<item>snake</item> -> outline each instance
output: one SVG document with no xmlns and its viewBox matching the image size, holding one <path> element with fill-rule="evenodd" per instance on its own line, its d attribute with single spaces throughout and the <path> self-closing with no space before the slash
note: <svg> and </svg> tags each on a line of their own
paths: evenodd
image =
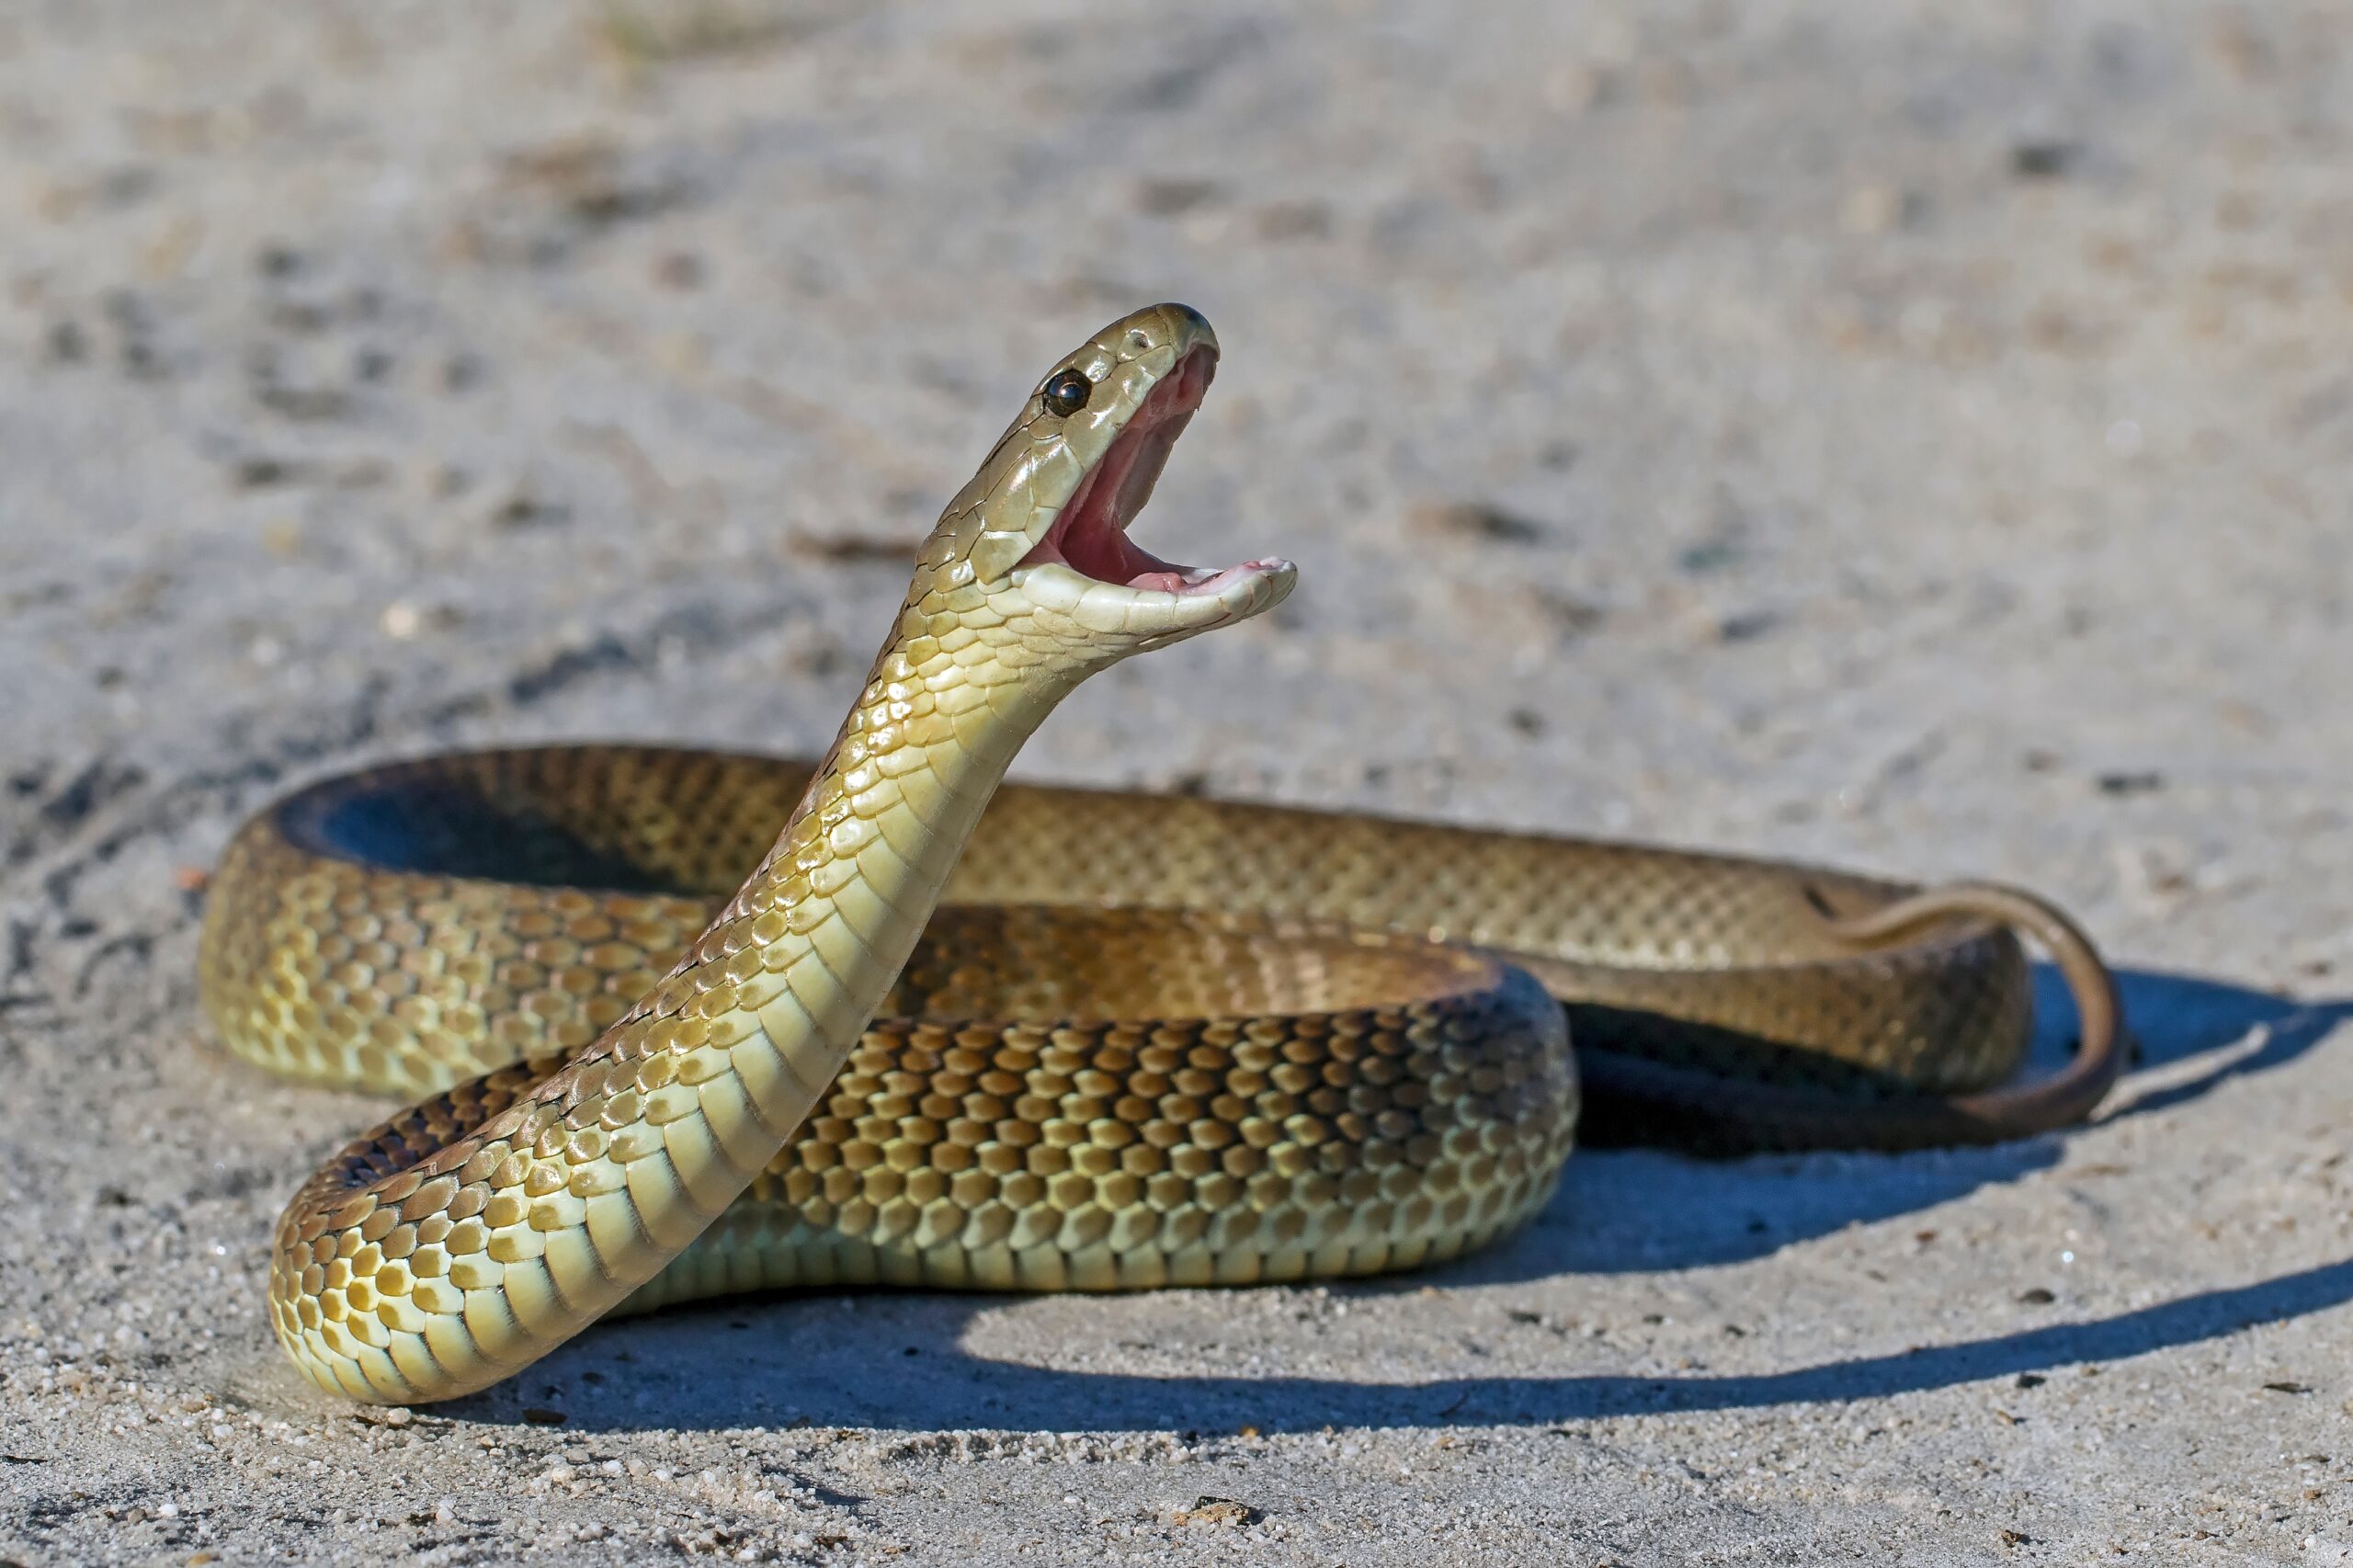
<svg viewBox="0 0 2353 1568">
<path fill-rule="evenodd" d="M 2089 1115 L 2116 1078 L 2125 1048 L 2114 983 L 2085 933 L 2043 900 L 1993 882 L 1922 887 L 1799 864 L 1175 795 L 999 784 L 1024 740 L 1084 678 L 1123 659 L 1248 619 L 1285 599 L 1298 573 L 1276 556 L 1211 571 L 1161 560 L 1128 534 L 1219 364 L 1217 337 L 1199 312 L 1159 304 L 1109 324 L 1056 362 L 920 547 L 911 585 L 835 741 L 816 762 L 678 747 L 579 744 L 440 754 L 325 778 L 266 806 L 233 835 L 210 884 L 199 956 L 200 999 L 226 1049 L 266 1070 L 412 1101 L 325 1160 L 287 1203 L 272 1239 L 267 1307 L 277 1339 L 319 1388 L 364 1403 L 417 1404 L 488 1388 L 603 1318 L 724 1292 L 864 1285 L 1039 1291 L 1243 1285 L 1370 1274 L 1448 1260 L 1508 1233 L 1551 1199 L 1585 1115 L 1590 1142 L 1664 1136 L 1709 1147 L 1903 1147 L 2025 1137 Z M 2063 1068 L 2026 1074 L 2033 999 L 2021 934 L 2046 949 L 2074 994 L 2079 1040 Z"/>
</svg>

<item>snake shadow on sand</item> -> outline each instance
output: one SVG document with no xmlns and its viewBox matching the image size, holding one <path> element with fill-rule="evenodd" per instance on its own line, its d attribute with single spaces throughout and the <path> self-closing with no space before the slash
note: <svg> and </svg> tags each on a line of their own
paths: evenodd
<svg viewBox="0 0 2353 1568">
<path fill-rule="evenodd" d="M 961 1348 L 968 1324 L 1004 1298 L 930 1293 L 817 1294 L 723 1301 L 662 1313 L 633 1325 L 634 1348 L 620 1352 L 596 1329 L 507 1383 L 445 1408 L 480 1420 L 519 1421 L 526 1407 L 555 1405 L 574 1430 L 778 1426 L 795 1422 L 911 1429 L 1314 1431 L 1328 1426 L 1396 1427 L 1561 1423 L 1621 1413 L 1720 1410 L 1878 1397 L 2144 1354 L 2353 1301 L 2353 1259 L 2093 1319 L 1761 1373 L 1459 1377 L 1401 1384 L 1278 1375 L 1173 1377 L 1053 1369 L 992 1359 Z M 1559 1197 L 1528 1230 L 1486 1253 L 1442 1269 L 1332 1288 L 1358 1300 L 1438 1284 L 1462 1286 L 1739 1263 L 1846 1227 L 1932 1206 L 2060 1161 L 2064 1134 L 1999 1147 L 1893 1155 L 1775 1156 L 1706 1162 L 1645 1150 L 1584 1152 L 1573 1157 Z M 2282 1066 L 2353 1018 L 2353 998 L 2305 1003 L 2194 977 L 2125 971 L 2120 977 L 2140 1057 L 2109 1117 L 2138 1117 L 2191 1103 L 2226 1079 Z M 2064 1017 L 2063 993 L 2050 974 L 2037 975 L 2041 1016 Z M 2043 1040 L 2039 1062 L 2060 1049 Z"/>
</svg>

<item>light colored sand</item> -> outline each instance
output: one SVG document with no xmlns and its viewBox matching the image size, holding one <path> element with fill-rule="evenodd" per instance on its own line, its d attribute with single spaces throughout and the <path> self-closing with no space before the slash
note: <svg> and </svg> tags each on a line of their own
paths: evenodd
<svg viewBox="0 0 2353 1568">
<path fill-rule="evenodd" d="M 793 6 L 704 0 L 664 13 L 563 6 L 13 6 L 0 26 L 0 1559 L 78 1562 L 647 1560 L 657 1549 L 832 1562 L 1139 1560 L 1524 1563 L 2338 1562 L 2353 1548 L 2346 1128 L 2353 1103 L 2353 29 L 2341 7 L 1883 3 L 1631 6 Z M 619 734 L 806 749 L 827 734 L 898 585 L 892 567 L 824 561 L 809 538 L 914 539 L 1051 356 L 1120 309 L 1173 295 L 1219 323 L 1227 362 L 1143 532 L 1191 560 L 1293 552 L 1306 585 L 1275 618 L 1127 667 L 1074 700 L 1022 759 L 1028 776 L 1139 782 L 1811 855 L 1889 871 L 2023 879 L 2075 907 L 2121 960 L 2152 1062 L 2097 1129 L 1995 1152 L 1697 1165 L 1650 1153 L 1582 1156 L 1532 1232 L 1461 1267 L 1363 1287 L 1089 1300 L 862 1296 L 722 1305 L 585 1337 L 505 1391 L 394 1425 L 306 1395 L 268 1345 L 256 1298 L 268 1222 L 302 1170 L 379 1106 L 259 1081 L 205 1042 L 189 980 L 198 898 L 175 883 L 272 790 L 322 767 L 460 742 Z"/>
</svg>

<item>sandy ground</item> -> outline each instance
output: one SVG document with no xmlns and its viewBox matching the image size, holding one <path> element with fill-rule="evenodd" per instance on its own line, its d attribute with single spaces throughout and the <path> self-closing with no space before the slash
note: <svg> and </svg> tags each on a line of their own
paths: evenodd
<svg viewBox="0 0 2353 1568">
<path fill-rule="evenodd" d="M 2343 7 L 1674 1 L 1659 6 L 628 3 L 612 6 L 11 5 L 0 20 L 0 1561 L 57 1562 L 619 1561 L 1499 1562 L 1590 1564 L 2353 1561 L 2353 1244 L 2342 1136 L 2353 1107 L 2353 21 Z M 269 1221 L 303 1171 L 381 1105 L 262 1081 L 209 1043 L 189 978 L 204 869 L 243 812 L 316 770 L 453 744 L 599 734 L 809 749 L 829 733 L 899 585 L 886 554 L 916 538 L 1051 357 L 1114 313 L 1166 296 L 1208 312 L 1227 359 L 1143 533 L 1192 560 L 1294 553 L 1304 585 L 1273 618 L 1120 669 L 1064 709 L 1018 771 L 1808 855 L 1889 872 L 2021 879 L 2077 909 L 2122 963 L 2146 1062 L 2095 1127 L 1996 1151 L 1699 1164 L 1650 1152 L 1582 1154 L 1532 1230 L 1459 1267 L 1351 1287 L 1065 1300 L 880 1295 L 737 1301 L 587 1335 L 507 1387 L 448 1407 L 365 1416 L 307 1392 L 270 1345 L 257 1299 Z"/>
</svg>

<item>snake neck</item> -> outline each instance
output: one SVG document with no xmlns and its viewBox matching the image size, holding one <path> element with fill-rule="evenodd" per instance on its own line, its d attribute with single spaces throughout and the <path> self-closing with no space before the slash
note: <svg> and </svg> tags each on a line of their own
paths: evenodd
<svg viewBox="0 0 2353 1568">
<path fill-rule="evenodd" d="M 281 1221 L 270 1296 L 279 1337 L 320 1384 L 372 1402 L 441 1397 L 484 1386 L 544 1353 L 625 1298 L 697 1237 L 779 1152 L 821 1098 L 908 958 L 971 832 L 1020 744 L 1086 671 L 1051 644 L 991 618 L 984 600 L 957 609 L 914 598 L 786 828 L 755 871 L 667 976 L 635 1009 L 560 1070 L 506 1099 L 495 1076 L 415 1108 L 351 1146 L 298 1196 Z"/>
<path fill-rule="evenodd" d="M 780 1050 L 804 1059 L 813 1047 L 830 1056 L 830 1062 L 809 1062 L 823 1086 L 892 985 L 931 914 L 968 838 L 1017 750 L 1074 682 L 1050 679 L 985 678 L 998 669 L 935 659 L 928 675 L 896 640 L 879 658 L 859 698 L 772 849 L 648 1006 L 658 1016 L 667 999 L 688 1007 L 684 982 L 704 997 L 732 989 L 733 1006 L 704 1016 L 756 1022 Z"/>
<path fill-rule="evenodd" d="M 672 1146 L 673 1166 L 708 1170 L 710 1181 L 688 1179 L 700 1218 L 710 1218 L 773 1156 L 821 1097 L 908 960 L 972 830 L 1020 746 L 1084 673 L 1054 658 L 1022 657 L 1029 644 L 1017 635 L 955 637 L 965 624 L 951 608 L 913 599 L 786 826 L 763 860 L 660 986 L 559 1077 L 593 1080 L 597 1062 L 634 1064 L 633 1082 L 650 1096 L 673 1085 L 695 1090 L 690 1109 L 706 1121 L 715 1147 L 699 1164 Z M 534 1098 L 579 1120 L 579 1086 L 551 1080 Z M 660 1108 L 648 1098 L 645 1113 L 658 1125 Z"/>
</svg>

